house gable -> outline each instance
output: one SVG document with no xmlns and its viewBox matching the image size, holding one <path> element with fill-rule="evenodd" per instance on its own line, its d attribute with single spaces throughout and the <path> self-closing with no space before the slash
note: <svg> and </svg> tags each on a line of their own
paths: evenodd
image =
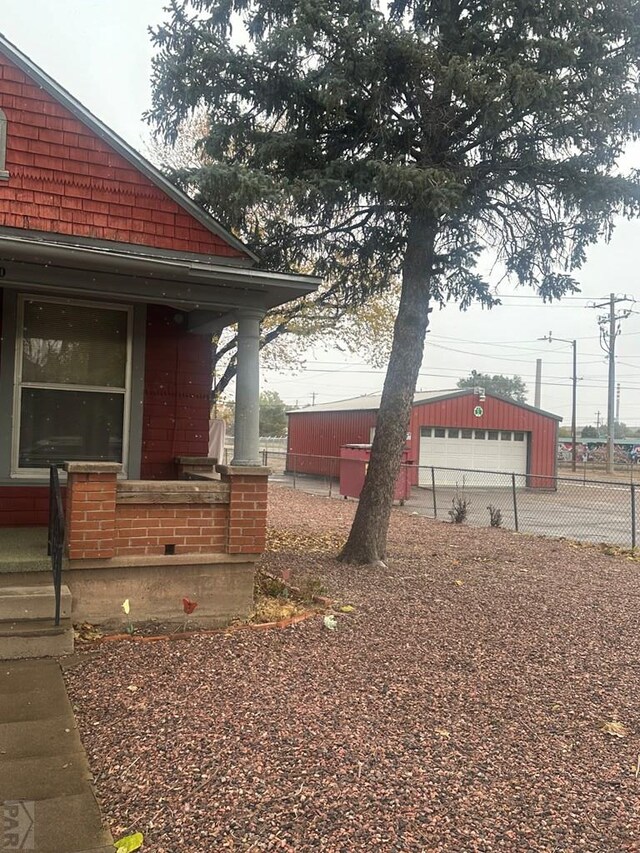
<svg viewBox="0 0 640 853">
<path fill-rule="evenodd" d="M 4 227 L 145 246 L 156 249 L 251 261 L 253 256 L 211 219 L 209 228 L 200 219 L 210 219 L 198 211 L 198 218 L 187 209 L 194 204 L 185 196 L 183 205 L 170 196 L 180 194 L 172 188 L 170 195 L 98 133 L 89 123 L 82 120 L 9 58 L 0 43 L 0 108 L 6 117 L 6 154 L 4 168 L 9 176 L 0 181 L 0 227 Z M 103 127 L 87 113 L 98 129 Z M 104 129 L 116 142 L 126 145 Z M 165 180 L 158 174 L 158 182 Z"/>
</svg>

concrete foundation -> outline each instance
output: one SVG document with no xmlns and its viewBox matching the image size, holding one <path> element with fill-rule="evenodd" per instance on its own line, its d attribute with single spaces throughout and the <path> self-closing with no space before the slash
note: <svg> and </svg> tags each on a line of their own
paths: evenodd
<svg viewBox="0 0 640 853">
<path fill-rule="evenodd" d="M 198 603 L 198 607 L 189 618 L 189 624 L 210 627 L 225 626 L 234 619 L 246 617 L 252 611 L 255 562 L 244 562 L 159 565 L 143 565 L 100 568 L 70 568 L 62 575 L 71 592 L 72 602 L 72 621 L 114 626 L 146 621 L 174 622 L 179 624 L 184 622 L 183 597 Z M 128 617 L 123 613 L 122 604 L 127 598 L 130 604 L 130 613 Z"/>
</svg>

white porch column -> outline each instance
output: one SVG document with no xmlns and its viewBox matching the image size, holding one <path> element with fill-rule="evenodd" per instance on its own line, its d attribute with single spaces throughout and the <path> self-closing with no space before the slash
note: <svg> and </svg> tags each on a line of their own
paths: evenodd
<svg viewBox="0 0 640 853">
<path fill-rule="evenodd" d="M 261 466 L 259 450 L 259 344 L 260 322 L 264 314 L 263 310 L 252 308 L 243 308 L 237 310 L 238 322 L 238 334 L 234 436 L 234 455 L 231 466 Z"/>
</svg>

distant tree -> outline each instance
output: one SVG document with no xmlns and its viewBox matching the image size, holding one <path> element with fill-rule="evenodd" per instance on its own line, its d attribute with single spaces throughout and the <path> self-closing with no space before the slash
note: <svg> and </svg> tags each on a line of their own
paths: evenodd
<svg viewBox="0 0 640 853">
<path fill-rule="evenodd" d="M 287 426 L 286 407 L 277 391 L 265 391 L 260 394 L 259 424 L 261 436 L 278 437 L 286 435 Z"/>
<path fill-rule="evenodd" d="M 510 377 L 503 375 L 490 375 L 472 371 L 469 376 L 459 379 L 456 386 L 461 389 L 480 387 L 487 392 L 510 398 L 517 402 L 522 403 L 526 403 L 527 388 L 521 377 L 517 376 Z"/>
<path fill-rule="evenodd" d="M 567 426 L 563 426 L 558 428 L 558 438 L 571 438 L 571 427 Z"/>
<path fill-rule="evenodd" d="M 596 428 L 592 425 L 587 425 L 582 429 L 580 434 L 582 438 L 598 438 L 598 432 Z"/>
<path fill-rule="evenodd" d="M 628 430 L 627 425 L 623 422 L 616 421 L 614 424 L 614 437 L 622 439 L 626 437 Z"/>
</svg>

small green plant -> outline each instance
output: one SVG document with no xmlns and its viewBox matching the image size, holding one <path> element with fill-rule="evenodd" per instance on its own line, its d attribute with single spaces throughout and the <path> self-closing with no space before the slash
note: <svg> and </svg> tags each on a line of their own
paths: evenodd
<svg viewBox="0 0 640 853">
<path fill-rule="evenodd" d="M 500 528 L 502 525 L 502 516 L 500 508 L 498 508 L 490 504 L 487 508 L 489 512 L 490 522 L 490 526 L 496 528 Z"/>
<path fill-rule="evenodd" d="M 302 583 L 300 588 L 301 596 L 304 601 L 313 601 L 314 597 L 319 596 L 324 596 L 328 591 L 320 579 L 311 577 L 313 578 L 305 578 Z"/>
<path fill-rule="evenodd" d="M 463 494 L 457 492 L 452 501 L 452 507 L 448 513 L 451 519 L 452 523 L 461 524 L 466 520 L 470 503 Z"/>
</svg>

